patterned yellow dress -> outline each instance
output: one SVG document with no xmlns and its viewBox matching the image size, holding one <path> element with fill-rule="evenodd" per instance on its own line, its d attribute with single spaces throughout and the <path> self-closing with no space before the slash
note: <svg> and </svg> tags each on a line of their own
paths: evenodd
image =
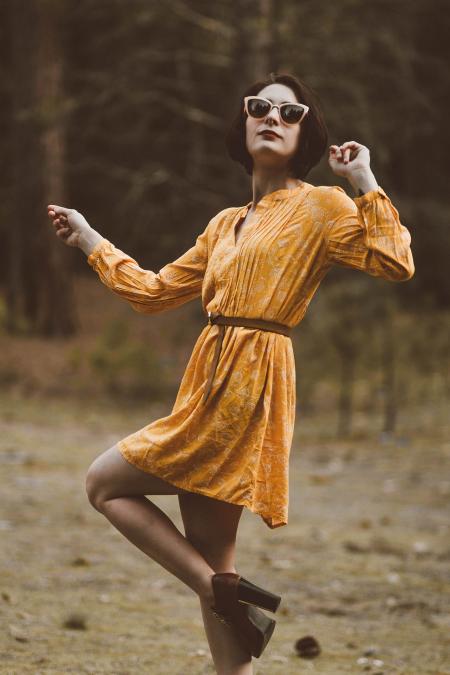
<svg viewBox="0 0 450 675">
<path fill-rule="evenodd" d="M 301 321 L 318 286 L 332 265 L 337 264 L 363 271 L 371 275 L 398 282 L 410 279 L 414 273 L 410 233 L 400 222 L 398 212 L 381 187 L 353 200 L 339 186 L 315 186 L 304 181 L 292 189 L 279 189 L 263 197 L 258 203 L 251 224 L 243 230 L 236 245 L 235 230 L 252 205 L 226 208 L 213 217 L 192 248 L 156 273 L 141 268 L 137 262 L 103 237 L 86 259 L 105 285 L 130 303 L 138 313 L 153 314 L 173 309 L 201 295 L 205 318 L 208 311 L 229 315 L 264 319 L 294 327 Z M 205 324 L 193 348 L 170 415 L 153 421 L 119 441 L 118 446 L 123 457 L 135 466 L 186 490 L 247 507 L 273 529 L 288 524 L 288 489 L 289 457 L 295 418 L 295 363 L 291 338 L 283 334 L 236 326 L 226 326 L 220 357 L 208 399 L 201 403 L 220 326 Z"/>
</svg>

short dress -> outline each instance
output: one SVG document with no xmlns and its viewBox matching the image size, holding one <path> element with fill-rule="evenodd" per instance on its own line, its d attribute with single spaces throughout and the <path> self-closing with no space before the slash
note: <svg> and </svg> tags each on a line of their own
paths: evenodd
<svg viewBox="0 0 450 675">
<path fill-rule="evenodd" d="M 263 319 L 294 327 L 301 321 L 316 290 L 331 266 L 337 264 L 392 281 L 410 280 L 415 272 L 409 231 L 400 223 L 399 214 L 381 187 L 352 200 L 340 186 L 315 186 L 304 181 L 292 189 L 279 189 L 260 198 L 250 225 L 244 229 L 236 244 L 236 228 L 253 204 L 226 208 L 213 217 L 190 249 L 158 272 L 142 269 L 136 261 L 103 237 L 86 259 L 107 287 L 130 303 L 138 313 L 153 314 L 171 310 L 200 296 L 206 320 L 191 353 L 171 413 L 153 421 L 117 442 L 122 456 L 136 467 L 185 490 L 248 508 L 272 529 L 288 524 L 289 458 L 294 428 L 296 405 L 295 362 L 291 337 L 283 334 L 239 326 L 226 326 L 219 360 L 208 399 L 202 402 L 220 326 L 206 323 L 208 311 L 225 315 Z"/>
</svg>

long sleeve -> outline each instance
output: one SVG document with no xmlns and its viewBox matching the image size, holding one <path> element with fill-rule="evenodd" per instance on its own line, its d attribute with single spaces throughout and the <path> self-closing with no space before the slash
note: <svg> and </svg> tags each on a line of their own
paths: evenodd
<svg viewBox="0 0 450 675">
<path fill-rule="evenodd" d="M 135 260 L 117 248 L 105 238 L 98 242 L 87 258 L 88 264 L 97 272 L 102 283 L 129 302 L 136 312 L 150 314 L 159 313 L 179 306 L 201 295 L 202 283 L 208 260 L 208 227 L 197 237 L 195 245 L 173 262 L 166 264 L 158 273 L 142 269 Z"/>
<path fill-rule="evenodd" d="M 371 275 L 398 282 L 410 279 L 415 271 L 411 248 L 411 236 L 406 227 L 401 224 L 398 212 L 382 188 L 368 192 L 362 196 L 351 199 L 340 186 L 328 187 L 328 193 L 326 198 L 327 214 L 329 220 L 326 231 L 326 247 L 328 260 L 332 263 L 366 272 Z"/>
</svg>

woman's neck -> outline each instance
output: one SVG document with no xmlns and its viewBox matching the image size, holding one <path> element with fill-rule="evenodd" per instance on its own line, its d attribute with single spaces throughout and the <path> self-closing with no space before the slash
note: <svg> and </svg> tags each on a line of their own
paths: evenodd
<svg viewBox="0 0 450 675">
<path fill-rule="evenodd" d="M 266 195 L 281 189 L 293 189 L 301 184 L 301 180 L 285 174 L 256 172 L 254 170 L 252 177 L 252 183 L 253 197 L 252 208 Z"/>
</svg>

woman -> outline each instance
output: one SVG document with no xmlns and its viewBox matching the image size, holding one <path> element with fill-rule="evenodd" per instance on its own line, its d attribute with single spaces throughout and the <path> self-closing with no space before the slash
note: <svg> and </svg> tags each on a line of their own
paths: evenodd
<svg viewBox="0 0 450 675">
<path fill-rule="evenodd" d="M 238 523 L 244 506 L 261 516 L 270 529 L 288 524 L 288 462 L 295 418 L 295 367 L 290 330 L 300 322 L 321 280 L 334 263 L 393 281 L 408 280 L 414 272 L 410 235 L 384 190 L 378 186 L 370 167 L 368 148 L 355 141 L 329 146 L 328 162 L 334 174 L 346 177 L 359 197 L 352 199 L 338 186 L 313 186 L 304 179 L 327 150 L 328 138 L 319 103 L 311 90 L 294 76 L 274 74 L 248 88 L 226 138 L 228 152 L 252 177 L 253 200 L 244 206 L 226 208 L 212 218 L 191 249 L 156 273 L 140 268 L 137 262 L 91 228 L 79 212 L 51 204 L 47 210 L 58 235 L 67 245 L 80 247 L 104 284 L 129 302 L 136 311 L 151 314 L 174 308 L 201 295 L 203 307 L 209 318 L 194 347 L 171 413 L 122 439 L 93 462 L 87 474 L 87 492 L 91 503 L 129 540 L 195 591 L 199 596 L 206 632 L 217 673 L 252 673 L 252 655 L 259 657 L 271 636 L 276 622 L 260 609 L 275 612 L 282 598 L 243 579 L 235 569 L 235 545 Z M 161 510 L 144 495 L 178 494 L 185 537 Z"/>
</svg>

